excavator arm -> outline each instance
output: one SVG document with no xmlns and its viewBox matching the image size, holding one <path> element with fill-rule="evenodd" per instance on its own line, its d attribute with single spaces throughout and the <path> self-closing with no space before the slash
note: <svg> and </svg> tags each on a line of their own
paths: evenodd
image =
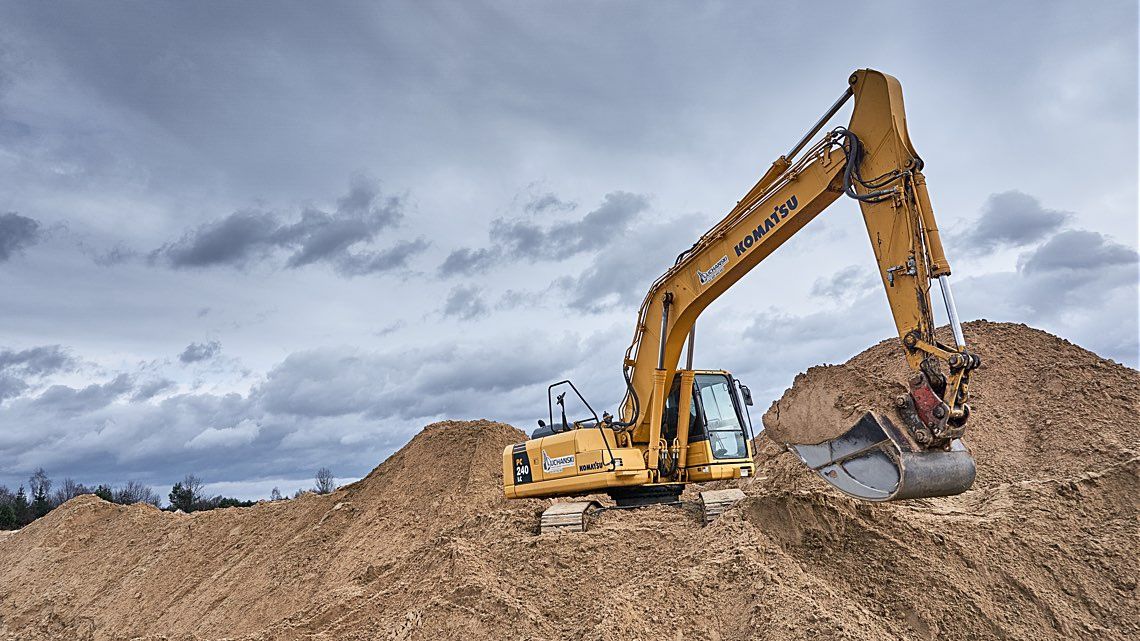
<svg viewBox="0 0 1140 641">
<path fill-rule="evenodd" d="M 950 266 L 944 254 L 922 170 L 923 163 L 909 139 L 900 83 L 887 74 L 867 69 L 852 73 L 846 92 L 787 155 L 781 156 L 729 214 L 691 246 L 651 287 L 642 304 L 632 343 L 625 354 L 624 369 L 628 390 L 617 417 L 607 422 L 628 444 L 645 445 L 647 462 L 657 461 L 666 444 L 661 438 L 663 406 L 683 348 L 704 309 L 842 195 L 859 201 L 880 276 L 912 376 L 909 382 L 910 393 L 895 399 L 896 417 L 868 415 L 847 433 L 827 443 L 796 445 L 791 448 L 827 481 L 859 499 L 883 500 L 957 493 L 973 484 L 974 463 L 960 441 L 968 416 L 968 374 L 981 363 L 966 347 L 949 287 Z M 929 289 L 933 279 L 939 282 L 950 318 L 954 345 L 942 344 L 936 337 Z M 847 100 L 855 99 L 849 126 L 832 129 L 811 147 L 803 149 Z"/>
</svg>

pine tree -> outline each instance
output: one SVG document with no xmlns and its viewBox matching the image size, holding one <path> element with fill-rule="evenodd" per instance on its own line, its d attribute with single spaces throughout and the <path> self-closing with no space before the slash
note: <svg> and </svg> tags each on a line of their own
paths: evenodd
<svg viewBox="0 0 1140 641">
<path fill-rule="evenodd" d="M 19 524 L 14 510 L 12 505 L 3 504 L 5 505 L 0 505 L 0 530 L 13 530 L 18 528 Z"/>
<path fill-rule="evenodd" d="M 25 490 L 22 484 L 19 487 L 14 499 L 13 510 L 18 526 L 23 527 L 32 521 L 31 514 L 29 507 Z"/>
<path fill-rule="evenodd" d="M 175 484 L 168 496 L 171 507 L 188 513 L 202 507 L 204 483 L 197 477 L 191 474 L 186 476 L 183 480 Z"/>
<path fill-rule="evenodd" d="M 108 502 L 113 502 L 113 490 L 108 484 L 101 484 L 95 489 L 94 494 L 100 498 Z"/>
<path fill-rule="evenodd" d="M 51 511 L 52 506 L 49 494 L 52 484 L 52 482 L 41 466 L 29 479 L 29 485 L 32 495 L 32 510 L 33 518 L 41 518 Z"/>
</svg>

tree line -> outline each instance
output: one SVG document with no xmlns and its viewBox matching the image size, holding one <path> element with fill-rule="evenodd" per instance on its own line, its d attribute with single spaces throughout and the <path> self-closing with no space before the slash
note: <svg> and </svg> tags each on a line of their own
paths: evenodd
<svg viewBox="0 0 1140 641">
<path fill-rule="evenodd" d="M 21 484 L 15 492 L 0 484 L 0 530 L 20 529 L 75 497 L 90 494 L 109 502 L 124 505 L 144 503 L 169 511 L 194 512 L 230 507 L 250 507 L 258 502 L 217 495 L 211 496 L 205 492 L 205 481 L 191 473 L 173 485 L 167 497 L 167 505 L 163 506 L 161 496 L 149 486 L 132 480 L 121 486 L 104 485 L 88 486 L 66 477 L 57 487 L 43 468 L 39 468 L 28 478 L 27 489 Z M 323 467 L 317 471 L 313 488 L 299 489 L 292 496 L 296 498 L 306 493 L 327 494 L 336 489 L 335 480 L 329 468 Z M 275 486 L 269 497 L 269 501 L 286 500 Z"/>
</svg>

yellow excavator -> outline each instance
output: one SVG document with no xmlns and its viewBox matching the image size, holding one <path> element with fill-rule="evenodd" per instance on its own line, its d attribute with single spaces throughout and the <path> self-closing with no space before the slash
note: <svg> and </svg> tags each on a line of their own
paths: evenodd
<svg viewBox="0 0 1140 641">
<path fill-rule="evenodd" d="M 730 213 L 677 258 L 676 263 L 652 284 L 641 306 L 632 342 L 622 364 L 627 391 L 616 417 L 606 413 L 599 417 L 569 380 L 548 387 L 548 417 L 526 442 L 506 447 L 503 454 L 504 493 L 507 498 L 567 497 L 606 493 L 621 507 L 677 502 L 685 484 L 751 477 L 755 472 L 748 405 L 752 405 L 751 392 L 728 372 L 691 368 L 696 319 L 706 307 L 842 195 L 858 200 L 908 366 L 914 371 L 908 382 L 909 392 L 895 399 L 893 412 L 866 413 L 846 433 L 822 443 L 790 445 L 790 449 L 823 479 L 847 495 L 873 502 L 958 494 L 970 488 L 976 475 L 973 459 L 961 440 L 969 416 L 968 385 L 970 373 L 981 360 L 967 349 L 948 280 L 951 271 L 942 247 L 919 157 L 908 136 L 900 82 L 886 73 L 864 68 L 851 75 L 845 92 L 786 155 L 780 156 Z M 594 501 L 556 502 L 542 516 L 542 531 L 560 529 L 583 530 Z M 937 340 L 929 290 L 934 279 L 939 283 L 953 336 L 952 347 Z M 743 496 L 738 489 L 701 492 L 706 523 Z M 807 145 L 852 97 L 855 101 L 849 124 L 831 129 L 815 145 Z M 565 395 L 574 391 L 591 417 L 567 422 Z M 561 420 L 555 424 L 552 397 L 557 389 Z M 687 342 L 687 367 L 677 367 Z"/>
</svg>

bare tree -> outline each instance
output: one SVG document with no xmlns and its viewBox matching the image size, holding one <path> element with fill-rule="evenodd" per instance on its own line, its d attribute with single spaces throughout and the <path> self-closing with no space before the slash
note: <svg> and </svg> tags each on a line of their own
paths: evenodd
<svg viewBox="0 0 1140 641">
<path fill-rule="evenodd" d="M 52 485 L 52 482 L 42 467 L 39 467 L 29 479 L 29 488 L 30 492 L 33 497 L 47 497 Z"/>
<path fill-rule="evenodd" d="M 278 487 L 274 486 L 272 489 L 270 496 L 270 501 L 279 501 L 283 498 L 280 491 Z"/>
<path fill-rule="evenodd" d="M 93 489 L 89 488 L 69 477 L 64 479 L 59 489 L 56 490 L 53 496 L 53 503 L 57 506 L 62 504 L 71 499 L 81 495 L 93 493 Z"/>
<path fill-rule="evenodd" d="M 331 471 L 326 467 L 322 467 L 317 472 L 315 478 L 316 482 L 313 491 L 318 494 L 328 494 L 332 492 L 336 489 L 335 483 L 335 479 L 332 475 Z"/>
<path fill-rule="evenodd" d="M 136 481 L 131 480 L 124 486 L 113 491 L 113 503 L 126 505 L 140 503 L 147 503 L 157 507 L 160 502 L 160 497 L 151 487 Z"/>
</svg>

